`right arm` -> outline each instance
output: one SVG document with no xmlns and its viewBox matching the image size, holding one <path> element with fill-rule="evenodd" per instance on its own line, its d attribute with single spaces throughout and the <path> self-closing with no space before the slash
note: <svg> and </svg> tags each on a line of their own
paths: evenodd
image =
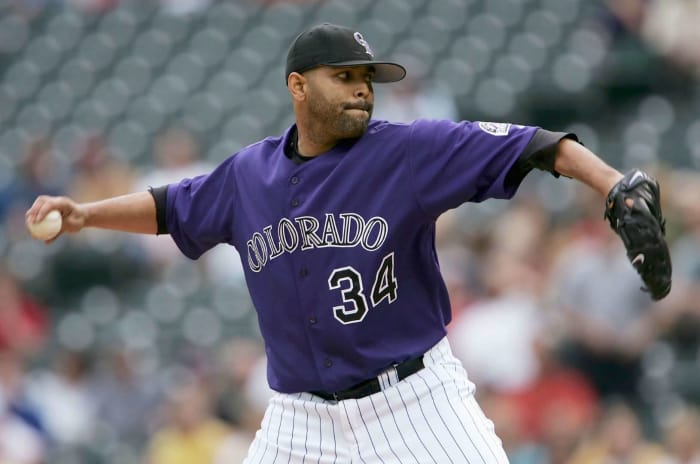
<svg viewBox="0 0 700 464">
<path fill-rule="evenodd" d="M 157 234 L 156 208 L 154 198 L 150 192 L 144 191 L 124 195 L 89 203 L 78 203 L 67 197 L 39 196 L 25 215 L 25 220 L 27 224 L 40 221 L 52 210 L 59 210 L 63 219 L 62 229 L 57 237 L 66 232 L 75 233 L 86 227 L 91 227 L 137 233 L 148 234 Z M 46 242 L 52 242 L 55 238 Z"/>
</svg>

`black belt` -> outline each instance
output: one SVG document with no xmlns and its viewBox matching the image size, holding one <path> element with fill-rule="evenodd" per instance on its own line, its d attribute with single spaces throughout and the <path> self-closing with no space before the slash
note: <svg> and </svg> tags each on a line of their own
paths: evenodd
<svg viewBox="0 0 700 464">
<path fill-rule="evenodd" d="M 394 384 L 419 371 L 424 368 L 423 355 L 416 358 L 407 360 L 393 366 L 379 376 L 363 381 L 348 389 L 335 392 L 315 391 L 311 391 L 310 393 L 329 401 L 340 401 L 348 399 L 358 399 L 381 391 L 388 386 Z M 387 374 L 386 381 L 379 378 Z M 393 370 L 395 381 L 391 382 Z"/>
</svg>

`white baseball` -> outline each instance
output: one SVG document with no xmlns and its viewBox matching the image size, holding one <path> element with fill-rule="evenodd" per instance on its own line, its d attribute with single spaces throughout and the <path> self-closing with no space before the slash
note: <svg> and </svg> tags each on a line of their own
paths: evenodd
<svg viewBox="0 0 700 464">
<path fill-rule="evenodd" d="M 60 232 L 62 225 L 62 214 L 57 210 L 51 210 L 41 221 L 34 223 L 27 224 L 30 234 L 35 238 L 41 240 L 49 240 L 55 237 Z"/>
</svg>

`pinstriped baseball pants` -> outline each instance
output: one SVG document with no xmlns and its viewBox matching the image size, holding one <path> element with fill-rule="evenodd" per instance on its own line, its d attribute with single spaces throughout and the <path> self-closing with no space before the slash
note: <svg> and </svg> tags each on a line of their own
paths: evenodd
<svg viewBox="0 0 700 464">
<path fill-rule="evenodd" d="M 446 463 L 493 464 L 508 464 L 507 458 L 491 421 L 486 418 L 474 398 L 474 385 L 469 381 L 460 361 L 452 355 L 447 339 L 443 339 L 426 353 L 424 360 L 425 368 L 378 393 L 357 400 L 353 399 L 337 402 L 327 401 L 308 393 L 276 394 L 271 400 L 244 464 L 299 464 L 303 463 L 330 464 L 410 464 Z"/>
</svg>

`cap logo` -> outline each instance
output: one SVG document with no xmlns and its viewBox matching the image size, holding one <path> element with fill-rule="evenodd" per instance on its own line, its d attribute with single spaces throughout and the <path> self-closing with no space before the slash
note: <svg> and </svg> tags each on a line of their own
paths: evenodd
<svg viewBox="0 0 700 464">
<path fill-rule="evenodd" d="M 355 32 L 353 36 L 354 36 L 355 40 L 365 49 L 365 51 L 369 56 L 374 57 L 374 55 L 367 41 L 365 40 L 360 32 Z"/>
</svg>

